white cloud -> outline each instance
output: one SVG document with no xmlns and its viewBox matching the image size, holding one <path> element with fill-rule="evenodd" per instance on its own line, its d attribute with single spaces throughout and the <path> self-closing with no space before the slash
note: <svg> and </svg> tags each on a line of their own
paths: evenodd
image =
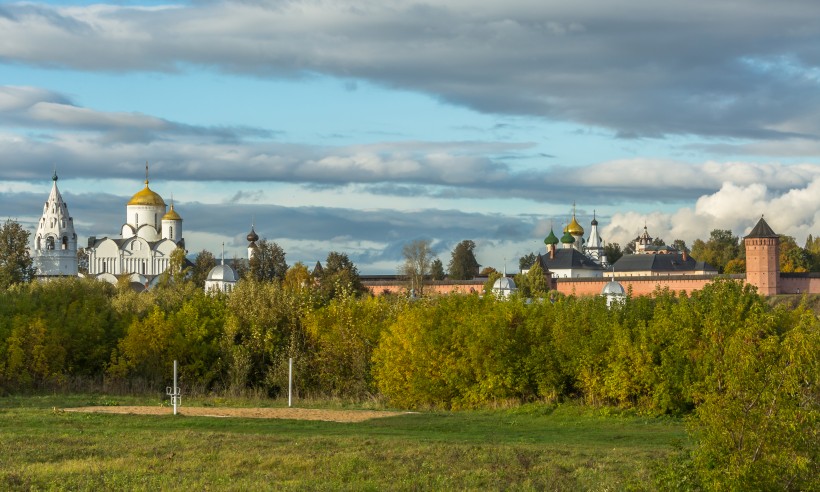
<svg viewBox="0 0 820 492">
<path fill-rule="evenodd" d="M 707 239 L 713 229 L 728 229 L 741 237 L 749 232 L 758 219 L 763 216 L 776 233 L 794 236 L 800 245 L 810 233 L 816 235 L 820 230 L 820 175 L 798 187 L 782 192 L 772 192 L 764 183 L 739 185 L 727 182 L 718 191 L 700 197 L 693 208 L 685 207 L 671 213 L 658 212 L 647 214 L 625 212 L 613 214 L 610 223 L 603 227 L 602 235 L 606 241 L 617 242 L 623 246 L 640 234 L 645 223 L 652 237 L 662 237 L 668 244 L 677 239 L 684 239 L 690 246 L 694 239 Z"/>
<path fill-rule="evenodd" d="M 0 58 L 17 63 L 95 71 L 181 71 L 187 66 L 201 66 L 229 72 L 266 77 L 297 77 L 318 73 L 425 93 L 446 101 L 487 112 L 532 115 L 610 128 L 622 135 L 698 134 L 757 138 L 818 137 L 820 125 L 814 116 L 820 106 L 815 48 L 820 37 L 820 5 L 812 0 L 792 1 L 788 8 L 762 0 L 750 0 L 740 8 L 722 8 L 707 0 L 649 5 L 641 0 L 610 2 L 532 2 L 525 0 L 480 3 L 451 0 L 428 4 L 397 0 L 384 2 L 300 0 L 289 2 L 243 2 L 213 1 L 152 8 L 106 5 L 64 7 L 14 3 L 0 7 Z"/>
</svg>

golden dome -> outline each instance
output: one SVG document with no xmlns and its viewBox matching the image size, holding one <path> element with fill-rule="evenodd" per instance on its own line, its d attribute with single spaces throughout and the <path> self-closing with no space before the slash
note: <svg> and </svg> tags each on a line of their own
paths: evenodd
<svg viewBox="0 0 820 492">
<path fill-rule="evenodd" d="M 146 179 L 145 184 L 145 188 L 133 195 L 131 199 L 128 203 L 127 206 L 136 205 L 161 206 L 167 206 L 160 195 L 153 191 L 148 186 L 148 182 Z"/>
<path fill-rule="evenodd" d="M 577 221 L 573 213 L 572 221 L 566 226 L 565 232 L 569 232 L 572 236 L 583 236 L 584 230 L 580 224 Z"/>
<path fill-rule="evenodd" d="M 172 202 L 170 209 L 162 218 L 163 221 L 168 220 L 182 221 L 182 219 L 180 215 L 174 210 L 174 206 Z"/>
</svg>

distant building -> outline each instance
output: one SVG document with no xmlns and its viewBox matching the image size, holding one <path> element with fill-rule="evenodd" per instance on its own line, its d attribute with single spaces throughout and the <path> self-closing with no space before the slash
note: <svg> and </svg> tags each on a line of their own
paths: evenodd
<svg viewBox="0 0 820 492">
<path fill-rule="evenodd" d="M 36 269 L 36 276 L 41 279 L 64 276 L 78 276 L 77 239 L 72 219 L 57 186 L 58 177 L 55 170 L 52 179 L 53 183 L 51 191 L 44 205 L 43 212 L 34 236 L 34 246 L 32 252 L 33 265 Z"/>
<path fill-rule="evenodd" d="M 507 277 L 505 273 L 505 275 L 497 279 L 494 283 L 492 287 L 492 293 L 497 297 L 501 299 L 507 299 L 513 295 L 513 293 L 517 291 L 517 287 L 515 283 L 512 278 Z"/>
<path fill-rule="evenodd" d="M 744 239 L 744 244 L 746 252 L 746 276 L 747 282 L 757 287 L 759 292 L 764 295 L 774 295 L 779 293 L 780 268 L 779 263 L 779 235 L 774 232 L 762 217 Z"/>
<path fill-rule="evenodd" d="M 703 275 L 718 275 L 718 270 L 707 263 L 696 260 L 688 255 L 687 251 L 680 252 L 674 248 L 667 246 L 656 246 L 652 244 L 653 238 L 649 235 L 646 225 L 644 231 L 636 242 L 636 253 L 623 255 L 614 265 L 614 269 L 618 272 L 619 276 Z"/>
<path fill-rule="evenodd" d="M 146 164 L 145 187 L 134 195 L 126 206 L 126 220 L 121 229 L 121 238 L 102 237 L 104 238 L 90 237 L 88 241 L 88 275 L 114 283 L 119 276 L 128 275 L 132 282 L 149 285 L 169 267 L 171 255 L 175 249 L 185 247 L 184 239 L 182 235 L 182 217 L 176 212 L 172 203 L 169 209 L 161 196 L 149 188 L 148 169 Z"/>
</svg>

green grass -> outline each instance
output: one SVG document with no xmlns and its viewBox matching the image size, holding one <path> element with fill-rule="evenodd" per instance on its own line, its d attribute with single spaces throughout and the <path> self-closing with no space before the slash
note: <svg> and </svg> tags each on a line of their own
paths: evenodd
<svg viewBox="0 0 820 492">
<path fill-rule="evenodd" d="M 678 447 L 689 445 L 681 421 L 673 419 L 655 419 L 607 410 L 595 410 L 573 405 L 530 405 L 506 410 L 416 413 L 352 424 L 309 421 L 66 413 L 62 407 L 92 404 L 158 404 L 158 398 L 74 396 L 0 397 L 0 490 L 146 490 L 443 490 L 476 490 L 497 489 L 536 490 L 653 490 L 653 469 L 676 454 Z M 223 403 L 240 407 L 231 400 Z"/>
</svg>

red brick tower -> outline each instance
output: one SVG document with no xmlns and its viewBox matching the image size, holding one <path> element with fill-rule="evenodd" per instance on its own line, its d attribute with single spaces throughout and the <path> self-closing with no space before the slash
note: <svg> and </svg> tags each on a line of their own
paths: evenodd
<svg viewBox="0 0 820 492">
<path fill-rule="evenodd" d="M 758 288 L 758 292 L 763 295 L 774 295 L 778 293 L 778 284 L 780 275 L 779 260 L 779 238 L 761 216 L 761 218 L 749 234 L 743 239 L 746 253 L 746 281 Z"/>
</svg>

